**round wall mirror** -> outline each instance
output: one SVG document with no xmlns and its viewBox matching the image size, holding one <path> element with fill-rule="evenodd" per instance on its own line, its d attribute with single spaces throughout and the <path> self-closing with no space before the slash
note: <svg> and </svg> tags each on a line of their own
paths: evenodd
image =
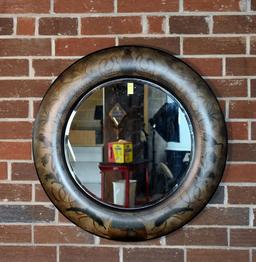
<svg viewBox="0 0 256 262">
<path fill-rule="evenodd" d="M 193 154 L 192 146 L 194 142 L 192 125 L 187 112 L 179 101 L 162 87 L 149 81 L 131 78 L 124 78 L 106 82 L 97 87 L 82 98 L 72 112 L 68 121 L 65 133 L 64 142 L 66 160 L 73 178 L 85 192 L 101 202 L 118 207 L 129 208 L 138 208 L 152 205 L 164 199 L 174 192 L 183 181 L 189 168 Z"/>
<path fill-rule="evenodd" d="M 185 224 L 200 212 L 214 193 L 221 179 L 226 160 L 227 142 L 225 123 L 218 102 L 206 83 L 198 74 L 182 61 L 163 51 L 141 46 L 122 46 L 102 50 L 82 58 L 65 70 L 53 83 L 43 99 L 34 125 L 33 138 L 33 150 L 36 169 L 43 187 L 54 205 L 71 221 L 85 230 L 102 237 L 124 241 L 134 241 L 152 239 L 169 233 Z"/>
</svg>

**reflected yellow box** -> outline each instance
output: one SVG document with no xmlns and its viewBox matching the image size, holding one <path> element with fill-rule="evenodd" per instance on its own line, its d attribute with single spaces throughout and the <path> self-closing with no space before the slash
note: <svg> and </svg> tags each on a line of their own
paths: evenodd
<svg viewBox="0 0 256 262">
<path fill-rule="evenodd" d="M 124 140 L 118 140 L 120 141 L 112 142 L 108 143 L 108 161 L 112 163 L 131 163 L 133 160 L 133 147 L 132 143 Z"/>
</svg>

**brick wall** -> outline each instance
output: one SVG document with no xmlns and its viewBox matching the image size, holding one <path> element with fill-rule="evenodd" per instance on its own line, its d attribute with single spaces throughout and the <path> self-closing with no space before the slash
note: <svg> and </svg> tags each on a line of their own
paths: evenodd
<svg viewBox="0 0 256 262">
<path fill-rule="evenodd" d="M 0 261 L 37 262 L 94 261 L 117 262 L 169 261 L 178 262 L 223 261 L 256 262 L 256 168 L 256 0 L 80 0 L 0 0 L 0 195 Z M 99 49 L 119 44 L 142 44 L 163 48 L 183 59 L 205 77 L 218 98 L 226 118 L 229 136 L 229 153 L 226 171 L 222 182 L 214 198 L 199 216 L 181 229 L 165 237 L 146 242 L 136 243 L 120 243 L 98 238 L 83 231 L 71 224 L 59 214 L 46 197 L 38 181 L 33 165 L 31 150 L 31 132 L 33 121 L 41 99 L 53 79 L 71 63 L 82 56 Z"/>
</svg>

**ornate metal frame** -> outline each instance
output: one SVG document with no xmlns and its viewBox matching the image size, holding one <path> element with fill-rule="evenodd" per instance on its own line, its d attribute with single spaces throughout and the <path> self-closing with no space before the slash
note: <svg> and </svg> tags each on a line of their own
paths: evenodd
<svg viewBox="0 0 256 262">
<path fill-rule="evenodd" d="M 64 71 L 49 88 L 42 102 L 34 125 L 33 136 L 33 149 L 35 166 L 40 180 L 48 196 L 61 213 L 74 223 L 87 231 L 102 237 L 112 239 L 124 241 L 134 241 L 152 239 L 170 233 L 188 222 L 203 209 L 215 191 L 221 179 L 226 160 L 227 148 L 227 139 L 225 123 L 218 103 L 214 95 L 204 80 L 184 62 L 163 51 L 141 46 L 120 46 L 102 50 L 89 55 L 79 60 Z M 102 204 L 89 196 L 79 187 L 70 174 L 64 155 L 64 134 L 65 126 L 73 109 L 85 94 L 104 82 L 123 77 L 134 77 L 148 80 L 164 87 L 180 101 L 188 113 L 193 127 L 195 143 L 194 155 L 186 179 L 175 192 L 166 199 L 155 205 L 137 210 L 122 210 Z"/>
</svg>

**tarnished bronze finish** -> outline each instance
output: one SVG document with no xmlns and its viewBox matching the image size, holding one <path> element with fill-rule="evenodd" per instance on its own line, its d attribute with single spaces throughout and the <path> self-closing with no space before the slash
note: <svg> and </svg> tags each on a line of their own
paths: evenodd
<svg viewBox="0 0 256 262">
<path fill-rule="evenodd" d="M 225 164 L 227 147 L 226 140 L 226 130 L 224 120 L 218 102 L 204 80 L 186 64 L 180 60 L 165 52 L 151 48 L 135 46 L 121 46 L 103 50 L 84 57 L 65 70 L 50 87 L 42 102 L 34 125 L 33 140 L 33 150 L 36 169 L 41 182 L 47 194 L 56 207 L 71 221 L 85 230 L 102 237 L 125 241 L 135 241 L 155 238 L 169 233 L 185 224 L 195 216 L 207 203 L 215 191 L 221 178 Z M 73 109 L 84 95 L 97 86 L 107 81 L 125 77 L 135 77 L 151 81 L 163 87 L 180 101 L 188 113 L 193 127 L 195 147 L 193 151 L 193 157 L 185 180 L 175 192 L 166 199 L 153 206 L 134 210 L 122 210 L 102 204 L 83 192 L 76 183 L 70 173 L 64 155 L 64 131 L 68 120 Z"/>
</svg>

